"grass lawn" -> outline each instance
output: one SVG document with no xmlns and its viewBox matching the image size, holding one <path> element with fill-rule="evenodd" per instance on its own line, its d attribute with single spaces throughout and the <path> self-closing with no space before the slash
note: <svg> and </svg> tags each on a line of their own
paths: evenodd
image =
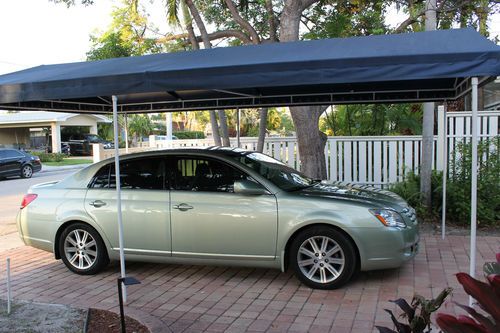
<svg viewBox="0 0 500 333">
<path fill-rule="evenodd" d="M 58 162 L 44 162 L 43 165 L 52 166 L 62 166 L 73 165 L 84 164 L 88 164 L 92 163 L 92 160 L 88 159 L 75 159 L 71 158 L 73 159 L 63 159 L 62 161 Z"/>
</svg>

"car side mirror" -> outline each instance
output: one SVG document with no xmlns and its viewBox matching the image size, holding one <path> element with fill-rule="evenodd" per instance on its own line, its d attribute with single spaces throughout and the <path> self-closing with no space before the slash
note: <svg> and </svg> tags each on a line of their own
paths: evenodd
<svg viewBox="0 0 500 333">
<path fill-rule="evenodd" d="M 260 195 L 269 194 L 268 190 L 261 185 L 255 182 L 248 180 L 239 180 L 234 182 L 234 193 L 242 194 L 247 195 Z"/>
</svg>

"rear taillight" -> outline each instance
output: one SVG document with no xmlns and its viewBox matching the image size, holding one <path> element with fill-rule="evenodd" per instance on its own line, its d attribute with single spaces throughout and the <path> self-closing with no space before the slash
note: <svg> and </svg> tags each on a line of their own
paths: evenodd
<svg viewBox="0 0 500 333">
<path fill-rule="evenodd" d="M 37 194 L 26 194 L 23 198 L 20 209 L 22 209 L 29 205 L 29 204 L 37 198 Z"/>
</svg>

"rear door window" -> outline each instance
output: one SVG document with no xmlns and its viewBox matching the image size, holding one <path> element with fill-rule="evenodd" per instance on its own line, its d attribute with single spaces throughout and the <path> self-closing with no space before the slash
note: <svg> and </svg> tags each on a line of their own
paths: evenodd
<svg viewBox="0 0 500 333">
<path fill-rule="evenodd" d="M 5 158 L 16 158 L 23 157 L 25 156 L 21 153 L 15 150 L 6 150 L 4 151 L 5 155 Z"/>
<path fill-rule="evenodd" d="M 166 188 L 165 180 L 166 166 L 165 159 L 161 157 L 156 157 L 152 158 L 139 158 L 120 162 L 120 184 L 122 189 L 127 190 L 162 190 Z M 93 179 L 90 185 L 91 188 L 116 188 L 116 180 L 114 164 L 108 164 L 100 169 L 93 178 Z"/>
</svg>

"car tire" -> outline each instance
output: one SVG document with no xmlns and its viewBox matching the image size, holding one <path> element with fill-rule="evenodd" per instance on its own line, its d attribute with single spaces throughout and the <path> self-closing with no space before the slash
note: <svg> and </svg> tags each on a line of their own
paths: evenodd
<svg viewBox="0 0 500 333">
<path fill-rule="evenodd" d="M 316 226 L 307 229 L 299 233 L 293 240 L 290 247 L 290 267 L 292 267 L 297 278 L 306 285 L 315 289 L 335 289 L 342 286 L 351 280 L 358 268 L 358 257 L 353 242 L 345 235 L 341 232 L 331 227 L 325 226 Z"/>
<path fill-rule="evenodd" d="M 76 273 L 82 275 L 93 275 L 97 273 L 107 266 L 109 259 L 105 245 L 102 239 L 97 231 L 89 225 L 82 223 L 75 223 L 65 228 L 61 234 L 58 243 L 60 256 L 67 268 Z"/>
<path fill-rule="evenodd" d="M 29 165 L 23 165 L 21 169 L 21 177 L 24 178 L 31 178 L 33 174 L 33 168 Z"/>
</svg>

